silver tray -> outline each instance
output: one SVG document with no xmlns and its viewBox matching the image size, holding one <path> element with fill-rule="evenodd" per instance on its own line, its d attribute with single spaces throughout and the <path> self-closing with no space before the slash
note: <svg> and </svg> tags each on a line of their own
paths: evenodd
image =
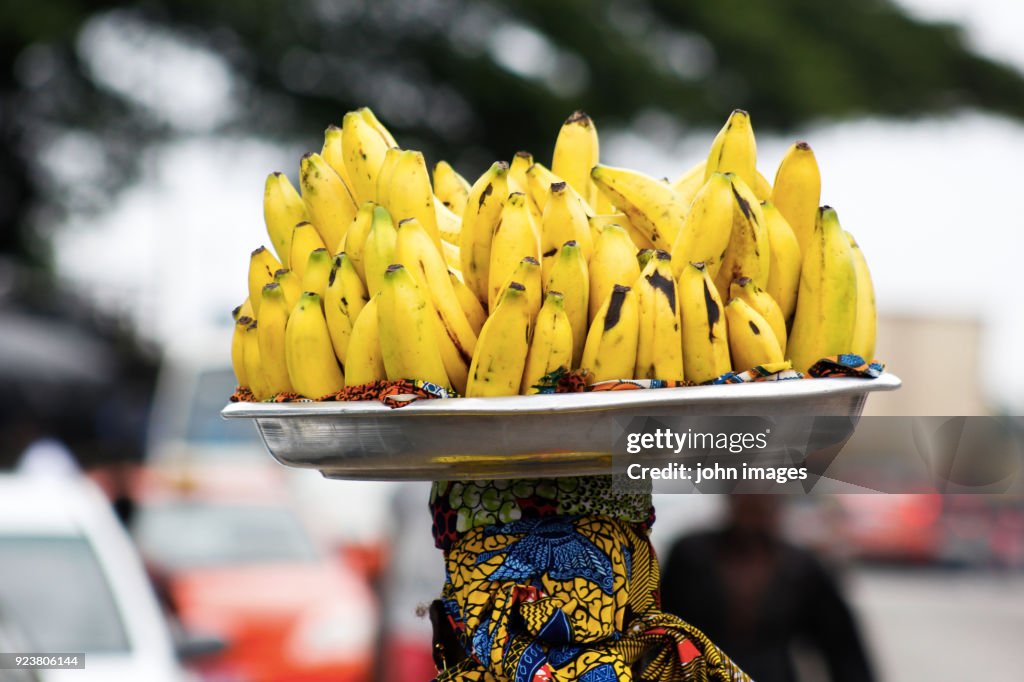
<svg viewBox="0 0 1024 682">
<path fill-rule="evenodd" d="M 869 392 L 895 390 L 902 384 L 899 378 L 888 373 L 874 379 L 834 378 L 631 391 L 419 401 L 395 410 L 377 402 L 267 403 L 231 403 L 221 411 L 224 418 L 252 418 L 271 455 L 285 466 L 319 469 L 326 477 L 362 480 L 426 480 L 549 477 L 612 473 L 614 444 L 623 420 L 650 417 L 717 418 L 735 416 L 832 416 L 859 417 Z"/>
</svg>

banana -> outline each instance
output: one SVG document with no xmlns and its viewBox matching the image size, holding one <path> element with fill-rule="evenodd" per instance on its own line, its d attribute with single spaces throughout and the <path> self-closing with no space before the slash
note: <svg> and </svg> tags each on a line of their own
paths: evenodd
<svg viewBox="0 0 1024 682">
<path fill-rule="evenodd" d="M 851 352 L 858 304 L 856 267 L 850 244 L 841 227 L 836 213 L 830 206 L 819 209 L 814 232 L 804 251 L 796 310 L 787 348 L 787 356 L 793 360 L 794 369 L 805 372 L 822 357 Z"/>
<path fill-rule="evenodd" d="M 768 236 L 770 255 L 770 267 L 766 290 L 778 304 L 787 323 L 791 322 L 796 306 L 802 258 L 800 245 L 791 227 L 778 209 L 770 201 L 762 202 L 762 211 Z"/>
<path fill-rule="evenodd" d="M 772 190 L 771 185 L 759 170 L 755 175 L 755 184 L 751 188 L 760 203 L 771 200 Z"/>
<path fill-rule="evenodd" d="M 592 374 L 591 379 L 593 383 L 614 379 L 631 379 L 634 371 L 638 345 L 639 325 L 639 310 L 637 293 L 629 286 L 616 284 L 594 317 L 587 336 L 580 366 Z"/>
<path fill-rule="evenodd" d="M 564 182 L 552 184 L 549 199 L 543 213 L 541 225 L 541 241 L 542 265 L 545 276 L 550 269 L 561 245 L 573 239 L 580 246 L 585 258 L 589 261 L 593 254 L 593 244 L 588 218 L 580 203 L 566 191 L 568 185 Z"/>
<path fill-rule="evenodd" d="M 346 352 L 345 379 L 345 386 L 360 386 L 371 382 L 385 380 L 387 377 L 381 353 L 379 322 L 377 308 L 379 296 L 372 297 L 354 319 Z"/>
<path fill-rule="evenodd" d="M 248 387 L 256 400 L 261 401 L 267 400 L 273 395 L 271 387 L 264 374 L 261 361 L 258 337 L 258 321 L 250 319 L 245 328 L 243 339 L 243 360 Z"/>
<path fill-rule="evenodd" d="M 520 391 L 523 395 L 538 393 L 537 386 L 543 377 L 560 368 L 570 369 L 573 353 L 573 335 L 571 325 L 564 309 L 563 295 L 556 291 L 549 291 L 545 297 L 543 305 L 537 314 L 531 341 L 524 368 Z"/>
<path fill-rule="evenodd" d="M 254 313 L 250 300 L 247 296 L 242 304 L 232 311 L 233 316 L 236 320 L 240 317 L 244 316 L 253 317 Z M 276 272 L 275 274 L 275 280 L 276 278 Z"/>
<path fill-rule="evenodd" d="M 255 250 L 251 252 L 248 274 L 248 283 L 249 301 L 253 309 L 254 314 L 258 316 L 262 299 L 261 294 L 263 286 L 274 281 L 274 273 L 283 266 L 266 247 L 261 246 Z"/>
<path fill-rule="evenodd" d="M 348 347 L 355 322 L 368 300 L 366 289 L 347 253 L 341 253 L 334 257 L 329 282 L 323 300 L 326 320 L 334 352 L 342 366 L 347 370 L 346 360 Z"/>
<path fill-rule="evenodd" d="M 553 173 L 542 164 L 535 162 L 526 171 L 529 196 L 534 205 L 542 215 L 549 199 L 552 185 L 565 181 Z M 580 195 L 572 186 L 567 183 L 566 192 L 579 202 L 587 216 L 595 215 L 595 211 L 589 202 Z"/>
<path fill-rule="evenodd" d="M 704 159 L 688 169 L 675 180 L 671 184 L 672 189 L 679 194 L 681 202 L 688 207 L 698 192 L 704 185 L 706 172 L 707 160 Z"/>
<path fill-rule="evenodd" d="M 369 107 L 363 107 L 357 110 L 367 123 L 372 126 L 385 141 L 389 147 L 397 147 L 399 146 L 392 134 L 377 118 Z"/>
<path fill-rule="evenodd" d="M 600 233 L 595 244 L 594 253 L 589 263 L 590 284 L 589 303 L 589 320 L 592 324 L 598 312 L 612 292 L 615 285 L 631 286 L 641 274 L 636 256 L 638 251 L 625 230 L 617 225 L 609 225 Z"/>
<path fill-rule="evenodd" d="M 524 194 L 528 194 L 528 179 L 526 173 L 527 169 L 534 164 L 533 158 L 531 153 L 526 151 L 518 151 L 514 155 L 509 167 L 508 181 L 509 183 L 509 192 L 519 192 Z"/>
<path fill-rule="evenodd" d="M 589 326 L 590 277 L 587 262 L 577 242 L 568 240 L 560 249 L 551 269 L 545 277 L 544 292 L 559 291 L 563 296 L 563 307 L 571 325 L 573 336 L 573 346 L 572 369 L 579 368 Z"/>
<path fill-rule="evenodd" d="M 732 362 L 735 371 L 745 371 L 759 365 L 782 362 L 784 357 L 783 350 L 770 325 L 758 312 L 743 299 L 734 297 L 725 308 Z"/>
<path fill-rule="evenodd" d="M 694 197 L 672 249 L 672 265 L 677 278 L 690 262 L 703 262 L 711 277 L 715 278 L 720 268 L 732 234 L 735 199 L 730 176 L 715 172 L 701 187 Z"/>
<path fill-rule="evenodd" d="M 297 223 L 310 220 L 301 196 L 283 173 L 276 172 L 269 174 L 265 182 L 264 205 L 264 220 L 271 243 L 281 262 L 288 263 L 293 229 Z"/>
<path fill-rule="evenodd" d="M 506 289 L 482 328 L 469 371 L 468 384 L 464 395 L 469 397 L 507 396 L 519 393 L 529 348 L 528 336 L 529 322 L 528 302 L 524 286 L 514 281 Z"/>
<path fill-rule="evenodd" d="M 588 221 L 590 228 L 591 240 L 595 241 L 604 227 L 610 224 L 616 224 L 622 227 L 626 230 L 634 244 L 639 249 L 648 249 L 652 251 L 656 250 L 652 242 L 630 222 L 629 218 L 623 213 L 611 213 L 609 214 L 598 214 L 589 216 Z"/>
<path fill-rule="evenodd" d="M 759 287 L 748 278 L 744 277 L 733 281 L 730 287 L 730 299 L 742 299 L 768 323 L 772 330 L 781 351 L 785 352 L 787 341 L 787 334 L 785 317 L 779 305 L 769 293 Z"/>
<path fill-rule="evenodd" d="M 333 262 L 330 254 L 326 248 L 317 249 L 310 253 L 302 280 L 302 291 L 317 293 L 322 299 L 326 291 L 331 274 Z"/>
<path fill-rule="evenodd" d="M 325 129 L 324 138 L 324 142 L 320 154 L 324 160 L 342 179 L 349 188 L 353 186 L 345 168 L 342 141 L 342 128 L 335 125 L 330 125 Z"/>
<path fill-rule="evenodd" d="M 284 392 L 290 393 L 293 389 L 290 380 L 285 355 L 285 338 L 286 326 L 290 311 L 287 306 L 283 290 L 276 282 L 263 286 L 261 309 L 257 334 L 261 367 L 271 395 Z"/>
<path fill-rule="evenodd" d="M 394 172 L 402 153 L 401 149 L 397 147 L 390 147 L 386 152 L 384 159 L 378 173 L 375 202 L 382 206 L 387 207 L 389 202 Z"/>
<path fill-rule="evenodd" d="M 487 318 L 487 314 L 480 302 L 464 283 L 459 273 L 450 267 L 448 273 L 454 291 L 471 327 L 476 335 L 479 335 L 481 329 Z"/>
<path fill-rule="evenodd" d="M 467 180 L 457 173 L 449 163 L 442 160 L 435 165 L 432 178 L 435 195 L 445 207 L 458 216 L 463 215 L 467 203 L 471 188 Z"/>
<path fill-rule="evenodd" d="M 591 177 L 599 190 L 607 194 L 615 206 L 628 216 L 630 221 L 656 248 L 670 251 L 686 212 L 687 207 L 680 196 L 667 183 L 634 170 L 598 165 L 591 170 Z"/>
<path fill-rule="evenodd" d="M 359 208 L 352 224 L 346 234 L 344 251 L 348 256 L 361 279 L 366 283 L 365 260 L 365 249 L 368 236 L 373 223 L 374 208 L 378 205 L 371 201 L 363 203 Z"/>
<path fill-rule="evenodd" d="M 682 352 L 685 379 L 695 383 L 703 383 L 729 372 L 731 368 L 729 343 L 723 308 L 717 289 L 703 263 L 691 263 L 686 265 L 679 278 L 678 289 L 681 306 L 682 330 Z"/>
<path fill-rule="evenodd" d="M 767 287 L 767 280 L 770 273 L 770 247 L 761 206 L 748 186 L 737 176 L 731 176 L 734 200 L 733 218 L 730 238 L 722 260 L 722 265 L 713 277 L 721 298 L 727 301 L 730 287 L 732 281 L 741 277 L 749 277 L 761 288 Z"/>
<path fill-rule="evenodd" d="M 488 303 L 491 310 L 497 305 L 498 295 L 502 287 L 516 269 L 523 258 L 531 255 L 539 264 L 540 258 L 539 230 L 528 207 L 528 200 L 523 193 L 514 192 L 509 195 L 493 233 L 490 254 L 490 262 L 488 272 Z"/>
<path fill-rule="evenodd" d="M 319 294 L 305 291 L 288 319 L 284 335 L 285 357 L 290 382 L 296 392 L 308 398 L 317 399 L 340 390 L 344 385 L 344 376 L 334 353 Z"/>
<path fill-rule="evenodd" d="M 869 269 L 864 255 L 851 233 L 847 232 L 845 234 L 850 244 L 854 261 L 857 283 L 857 309 L 853 337 L 850 347 L 852 352 L 858 355 L 868 362 L 873 361 L 876 341 L 877 315 L 874 289 Z"/>
<path fill-rule="evenodd" d="M 313 224 L 308 222 L 300 222 L 293 229 L 290 253 L 289 269 L 295 273 L 301 281 L 304 276 L 309 256 L 314 250 L 326 248 L 323 240 Z"/>
<path fill-rule="evenodd" d="M 458 246 L 461 241 L 461 227 L 462 221 L 461 214 L 456 214 L 452 211 L 440 201 L 435 201 L 434 205 L 438 229 L 442 241 L 454 246 Z"/>
<path fill-rule="evenodd" d="M 654 262 L 655 255 L 660 252 L 653 249 L 646 248 L 644 249 L 640 249 L 637 253 L 637 262 L 641 272 L 641 277 L 649 273 L 647 269 L 650 264 Z"/>
<path fill-rule="evenodd" d="M 429 174 L 423 154 L 418 151 L 401 151 L 390 180 L 391 188 L 386 206 L 396 222 L 415 217 L 427 232 L 438 249 L 441 250 L 441 241 L 434 204 L 434 197 Z"/>
<path fill-rule="evenodd" d="M 363 258 L 367 290 L 370 296 L 376 295 L 381 289 L 386 268 L 395 262 L 395 244 L 398 236 L 391 217 L 386 209 L 380 206 L 376 206 L 373 211 L 373 217 L 371 227 L 364 246 Z"/>
<path fill-rule="evenodd" d="M 449 242 L 442 240 L 442 255 L 447 267 L 457 269 L 461 266 L 461 256 L 459 247 Z"/>
<path fill-rule="evenodd" d="M 351 181 L 350 186 L 357 204 L 376 199 L 377 179 L 387 151 L 393 144 L 393 140 L 385 139 L 378 130 L 366 120 L 360 111 L 351 111 L 344 115 L 342 127 L 342 138 L 343 161 L 346 172 Z"/>
<path fill-rule="evenodd" d="M 491 247 L 494 230 L 500 220 L 508 195 L 508 163 L 496 162 L 475 182 L 471 190 L 463 216 L 460 240 L 461 271 L 466 285 L 483 305 L 488 301 L 488 290 Z"/>
<path fill-rule="evenodd" d="M 522 284 L 525 288 L 531 324 L 530 330 L 542 305 L 543 295 L 541 266 L 537 259 L 531 256 L 524 257 L 499 291 L 495 300 L 500 300 L 505 290 L 513 281 Z"/>
<path fill-rule="evenodd" d="M 248 381 L 245 370 L 244 355 L 244 341 L 246 328 L 252 321 L 251 316 L 241 315 L 235 316 L 231 346 L 231 361 L 233 370 L 236 377 L 237 386 L 242 387 L 248 387 Z"/>
<path fill-rule="evenodd" d="M 649 262 L 633 287 L 637 291 L 639 315 L 639 328 L 634 370 L 632 378 L 670 380 L 682 380 L 684 376 L 683 367 L 680 310 L 676 283 L 672 269 L 671 258 L 666 252 L 658 251 Z"/>
<path fill-rule="evenodd" d="M 599 163 L 599 143 L 596 127 L 588 115 L 582 111 L 576 111 L 563 123 L 556 140 L 551 167 L 553 173 L 568 182 L 589 205 L 596 205 L 597 191 L 591 180 L 591 169 Z"/>
<path fill-rule="evenodd" d="M 802 254 L 808 250 L 815 228 L 817 214 L 821 196 L 821 182 L 820 171 L 812 149 L 807 143 L 802 141 L 794 144 L 788 149 L 781 162 L 777 171 L 772 192 L 772 202 L 783 215 L 797 237 Z"/>
<path fill-rule="evenodd" d="M 311 221 L 318 231 L 324 243 L 335 247 L 341 240 L 356 214 L 358 205 L 350 189 L 329 164 L 318 153 L 308 153 L 302 157 L 300 164 L 300 184 L 302 191 L 302 197 Z"/>
<path fill-rule="evenodd" d="M 289 269 L 281 268 L 274 273 L 274 282 L 281 286 L 284 296 L 287 309 L 289 313 L 294 309 L 302 292 L 302 287 L 301 280 L 295 272 Z"/>
<path fill-rule="evenodd" d="M 389 266 L 385 271 L 377 305 L 381 353 L 388 380 L 419 380 L 431 382 L 446 388 L 452 388 L 438 344 L 435 313 L 425 291 L 418 286 L 415 279 L 405 266 L 396 263 Z"/>
<path fill-rule="evenodd" d="M 705 183 L 714 172 L 733 173 L 751 188 L 756 187 L 756 145 L 749 114 L 745 111 L 738 109 L 732 112 L 725 124 L 713 140 L 705 168 Z"/>
</svg>

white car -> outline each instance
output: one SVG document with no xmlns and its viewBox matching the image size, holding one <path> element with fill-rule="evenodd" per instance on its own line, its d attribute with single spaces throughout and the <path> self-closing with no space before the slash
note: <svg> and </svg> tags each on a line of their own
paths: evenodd
<svg viewBox="0 0 1024 682">
<path fill-rule="evenodd" d="M 191 679 L 178 664 L 171 635 L 135 550 L 101 493 L 84 478 L 57 478 L 27 475 L 0 475 L 0 619 L 9 639 L 29 648 L 24 653 L 85 653 L 85 670 L 43 670 L 28 678 L 51 682 L 123 681 L 178 682 Z"/>
</svg>

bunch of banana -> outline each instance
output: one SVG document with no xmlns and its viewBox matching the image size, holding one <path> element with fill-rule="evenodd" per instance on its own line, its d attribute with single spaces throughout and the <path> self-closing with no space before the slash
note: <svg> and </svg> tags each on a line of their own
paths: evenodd
<svg viewBox="0 0 1024 682">
<path fill-rule="evenodd" d="M 584 112 L 574 112 L 559 129 L 549 169 L 524 150 L 495 163 L 471 183 L 444 160 L 429 167 L 421 151 L 403 149 L 368 108 L 346 113 L 340 126 L 328 126 L 321 151 L 302 156 L 297 185 L 277 171 L 265 179 L 263 212 L 272 251 L 262 246 L 251 253 L 246 301 L 233 311 L 232 364 L 239 383 L 261 401 L 282 393 L 316 399 L 376 381 L 420 379 L 470 397 L 537 393 L 558 370 L 580 370 L 593 382 L 614 379 L 646 379 L 700 383 L 760 365 L 792 366 L 802 372 L 823 356 L 852 352 L 870 360 L 874 351 L 876 322 L 874 290 L 863 253 L 830 208 L 818 208 L 822 179 L 809 145 L 800 141 L 788 149 L 771 184 L 758 169 L 756 144 L 749 114 L 735 110 L 715 137 L 707 155 L 670 183 L 638 171 L 601 163 L 596 125 Z"/>
</svg>

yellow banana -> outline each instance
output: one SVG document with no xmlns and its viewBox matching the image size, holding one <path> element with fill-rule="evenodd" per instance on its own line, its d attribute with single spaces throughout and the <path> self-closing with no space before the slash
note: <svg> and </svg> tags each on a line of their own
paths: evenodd
<svg viewBox="0 0 1024 682">
<path fill-rule="evenodd" d="M 274 282 L 280 285 L 285 299 L 285 303 L 289 314 L 298 302 L 302 292 L 302 286 L 301 281 L 297 274 L 290 269 L 282 268 L 274 272 Z"/>
<path fill-rule="evenodd" d="M 462 221 L 461 214 L 455 214 L 440 201 L 435 201 L 435 211 L 439 233 L 441 237 L 442 241 L 457 247 L 461 241 L 461 225 Z"/>
<path fill-rule="evenodd" d="M 772 190 L 771 185 L 763 175 L 757 170 L 755 177 L 755 184 L 751 188 L 760 203 L 771 200 Z"/>
<path fill-rule="evenodd" d="M 526 172 L 534 163 L 532 155 L 526 151 L 517 151 L 513 157 L 509 171 L 509 192 L 520 192 L 527 196 L 526 204 L 532 215 L 538 228 L 542 221 L 543 209 L 537 206 L 532 200 L 529 193 L 529 182 Z"/>
<path fill-rule="evenodd" d="M 540 254 L 539 230 L 527 205 L 528 201 L 524 194 L 516 192 L 509 195 L 493 233 L 490 254 L 490 261 L 488 273 L 488 303 L 491 310 L 497 303 L 497 296 L 501 289 L 523 258 L 531 255 L 539 264 Z"/>
<path fill-rule="evenodd" d="M 732 233 L 735 199 L 730 176 L 715 172 L 702 186 L 693 198 L 689 212 L 685 218 L 672 249 L 672 265 L 677 277 L 690 262 L 702 262 L 713 279 L 720 269 Z"/>
<path fill-rule="evenodd" d="M 397 147 L 392 147 L 387 150 L 383 161 L 378 173 L 376 192 L 376 203 L 382 206 L 387 207 L 389 203 L 394 172 L 402 153 L 401 149 Z"/>
<path fill-rule="evenodd" d="M 435 196 L 447 208 L 457 216 L 463 216 L 471 188 L 467 180 L 457 173 L 449 163 L 442 160 L 435 165 L 433 172 L 433 184 Z"/>
<path fill-rule="evenodd" d="M 276 172 L 268 175 L 265 185 L 264 202 L 264 220 L 271 243 L 281 262 L 288 264 L 293 227 L 298 223 L 309 220 L 308 213 L 301 197 L 284 173 Z"/>
<path fill-rule="evenodd" d="M 698 192 L 705 184 L 705 180 L 707 160 L 704 159 L 699 162 L 680 175 L 676 180 L 671 183 L 672 189 L 679 194 L 680 200 L 685 206 L 689 206 Z"/>
<path fill-rule="evenodd" d="M 524 285 L 527 298 L 528 308 L 530 314 L 531 328 L 542 305 L 543 296 L 542 281 L 542 272 L 540 263 L 532 256 L 526 256 L 520 262 L 497 294 L 495 300 L 500 300 L 506 288 L 514 281 Z"/>
<path fill-rule="evenodd" d="M 249 301 L 256 316 L 258 316 L 262 298 L 261 294 L 263 286 L 274 281 L 274 273 L 282 267 L 280 263 L 269 250 L 261 246 L 255 250 L 251 252 L 248 274 L 248 283 Z"/>
<path fill-rule="evenodd" d="M 508 163 L 496 162 L 475 182 L 471 190 L 462 222 L 460 241 L 461 272 L 466 285 L 483 305 L 488 302 L 488 294 L 491 246 L 495 228 L 500 220 L 508 195 Z"/>
<path fill-rule="evenodd" d="M 313 224 L 308 222 L 297 223 L 293 230 L 290 256 L 289 269 L 295 273 L 301 281 L 304 276 L 310 253 L 318 249 L 322 249 L 326 247 L 319 233 Z"/>
<path fill-rule="evenodd" d="M 366 304 L 368 297 L 365 287 L 347 253 L 339 253 L 333 260 L 333 265 L 328 286 L 323 300 L 326 320 L 333 348 L 336 356 L 344 368 L 348 369 L 346 364 L 347 350 L 355 321 Z"/>
<path fill-rule="evenodd" d="M 687 207 L 683 204 L 682 199 L 667 183 L 634 170 L 598 165 L 592 169 L 591 176 L 598 189 L 608 195 L 614 205 L 629 217 L 630 222 L 658 249 L 670 251 L 686 212 Z"/>
<path fill-rule="evenodd" d="M 344 385 L 344 376 L 334 352 L 325 318 L 320 295 L 310 292 L 304 292 L 288 320 L 285 332 L 285 356 L 289 377 L 295 392 L 312 399 L 317 399 L 340 390 Z"/>
<path fill-rule="evenodd" d="M 573 355 L 571 368 L 575 369 L 579 367 L 589 327 L 590 280 L 587 262 L 577 242 L 569 241 L 562 245 L 550 270 L 545 277 L 544 292 L 559 291 L 563 296 L 563 307 L 571 325 L 573 336 Z"/>
<path fill-rule="evenodd" d="M 807 143 L 802 141 L 794 144 L 788 149 L 779 166 L 775 179 L 772 194 L 772 201 L 788 222 L 799 242 L 802 253 L 806 253 L 814 231 L 821 194 L 821 182 L 820 171 L 812 149 Z"/>
<path fill-rule="evenodd" d="M 778 209 L 770 201 L 762 202 L 762 211 L 768 236 L 770 255 L 770 267 L 766 290 L 778 304 L 787 323 L 791 321 L 795 311 L 802 259 L 800 245 L 791 227 Z"/>
<path fill-rule="evenodd" d="M 347 348 L 345 371 L 346 386 L 361 386 L 371 382 L 385 380 L 387 377 L 381 353 L 379 321 L 377 309 L 379 295 L 371 298 L 355 318 Z"/>
<path fill-rule="evenodd" d="M 283 291 L 278 283 L 270 283 L 263 287 L 260 318 L 257 333 L 261 366 L 271 394 L 286 392 L 292 392 L 285 355 L 285 340 L 286 326 L 290 311 L 287 306 Z"/>
<path fill-rule="evenodd" d="M 725 308 L 732 364 L 735 371 L 746 371 L 756 366 L 783 362 L 784 355 L 781 346 L 770 325 L 761 314 L 741 298 L 733 298 Z"/>
<path fill-rule="evenodd" d="M 582 111 L 576 111 L 565 121 L 560 130 L 555 144 L 551 168 L 552 172 L 570 184 L 583 199 L 591 206 L 595 205 L 598 196 L 590 175 L 591 169 L 599 163 L 599 143 L 596 127 L 588 115 Z"/>
<path fill-rule="evenodd" d="M 593 243 L 588 218 L 580 203 L 566 191 L 568 186 L 565 182 L 552 184 L 549 199 L 543 213 L 541 225 L 541 240 L 542 266 L 545 276 L 550 270 L 560 247 L 566 242 L 572 240 L 576 241 L 588 262 L 593 254 Z"/>
<path fill-rule="evenodd" d="M 552 185 L 565 181 L 553 173 L 542 164 L 535 162 L 526 171 L 529 196 L 533 204 L 542 215 L 549 199 Z M 572 186 L 567 183 L 566 192 L 579 202 L 587 216 L 595 215 L 595 211 L 589 202 L 580 195 Z"/>
<path fill-rule="evenodd" d="M 329 252 L 325 249 L 317 249 L 310 253 L 302 280 L 302 291 L 316 293 L 322 298 L 326 291 L 332 268 L 332 258 Z"/>
<path fill-rule="evenodd" d="M 391 189 L 389 193 L 387 207 L 396 222 L 409 218 L 416 218 L 427 232 L 438 249 L 442 248 L 429 172 L 422 153 L 418 151 L 402 151 L 395 165 L 391 178 Z"/>
<path fill-rule="evenodd" d="M 320 155 L 324 160 L 342 179 L 345 183 L 347 187 L 352 188 L 353 184 L 346 170 L 344 163 L 344 155 L 342 141 L 342 128 L 331 124 L 325 131 L 324 136 L 324 143 Z"/>
<path fill-rule="evenodd" d="M 381 289 L 386 268 L 395 262 L 395 245 L 397 238 L 397 233 L 391 217 L 387 210 L 380 206 L 376 206 L 373 211 L 373 217 L 370 231 L 365 242 L 363 257 L 367 290 L 370 296 L 376 295 Z"/>
<path fill-rule="evenodd" d="M 679 278 L 678 287 L 681 307 L 682 329 L 682 352 L 685 379 L 695 383 L 703 383 L 729 372 L 731 368 L 728 336 L 722 303 L 717 290 L 703 263 L 691 263 L 686 265 Z"/>
<path fill-rule="evenodd" d="M 525 288 L 519 282 L 513 282 L 507 287 L 482 328 L 470 368 L 465 396 L 472 397 L 509 396 L 519 394 L 528 351 L 529 310 Z"/>
<path fill-rule="evenodd" d="M 248 387 L 256 400 L 261 401 L 267 400 L 273 395 L 271 387 L 264 374 L 261 361 L 258 337 L 258 322 L 251 319 L 245 329 L 243 340 L 243 360 Z"/>
<path fill-rule="evenodd" d="M 598 214 L 589 216 L 588 221 L 590 228 L 591 239 L 596 242 L 598 236 L 605 226 L 612 224 L 618 225 L 626 230 L 634 244 L 639 249 L 645 249 L 656 250 L 652 242 L 630 222 L 629 218 L 623 213 L 612 213 L 608 214 Z"/>
<path fill-rule="evenodd" d="M 442 240 L 442 255 L 447 267 L 457 269 L 461 266 L 461 256 L 459 247 L 447 241 Z"/>
<path fill-rule="evenodd" d="M 377 119 L 375 115 L 369 107 L 361 107 L 358 112 L 368 124 L 372 126 L 385 141 L 389 147 L 397 147 L 398 144 L 390 131 Z"/>
<path fill-rule="evenodd" d="M 631 379 L 634 371 L 638 344 L 639 326 L 639 310 L 636 292 L 629 286 L 616 284 L 594 317 L 587 336 L 581 361 L 581 368 L 590 371 L 592 383 L 614 379 Z"/>
<path fill-rule="evenodd" d="M 748 278 L 744 277 L 733 281 L 730 287 L 730 299 L 742 299 L 770 325 L 781 351 L 785 352 L 787 341 L 786 322 L 782 310 L 776 301 L 767 291 L 760 288 Z"/>
<path fill-rule="evenodd" d="M 339 243 L 355 216 L 358 206 L 350 189 L 329 164 L 317 153 L 310 153 L 303 156 L 300 165 L 300 184 L 302 191 L 302 196 L 312 223 L 316 228 L 325 244 L 330 244 L 332 248 Z"/>
<path fill-rule="evenodd" d="M 377 179 L 387 151 L 393 144 L 388 140 L 357 111 L 345 113 L 342 126 L 342 138 L 343 160 L 347 175 L 351 181 L 350 187 L 357 204 L 376 199 Z"/>
<path fill-rule="evenodd" d="M 359 208 L 352 224 L 346 234 L 344 251 L 348 256 L 361 279 L 366 283 L 365 260 L 365 251 L 367 239 L 373 223 L 374 208 L 378 205 L 371 201 L 363 203 Z"/>
<path fill-rule="evenodd" d="M 244 355 L 244 345 L 245 331 L 247 327 L 252 321 L 251 317 L 243 315 L 235 316 L 231 346 L 231 357 L 232 367 L 236 378 L 237 386 L 242 387 L 248 387 L 248 381 L 245 370 Z"/>
<path fill-rule="evenodd" d="M 377 306 L 381 352 L 388 380 L 420 380 L 430 382 L 446 388 L 452 388 L 438 344 L 436 314 L 426 292 L 418 286 L 412 274 L 402 265 L 397 263 L 389 266 L 385 272 Z"/>
<path fill-rule="evenodd" d="M 733 219 L 730 238 L 717 274 L 713 277 L 721 298 L 727 301 L 729 294 L 729 287 L 732 281 L 741 277 L 749 277 L 761 288 L 765 288 L 770 272 L 770 247 L 763 214 L 760 204 L 748 186 L 737 176 L 731 176 L 734 200 Z"/>
<path fill-rule="evenodd" d="M 829 207 L 822 207 L 818 212 L 815 228 L 804 252 L 796 310 L 787 348 L 787 356 L 792 359 L 794 368 L 803 372 L 822 357 L 851 352 L 858 304 L 856 267 L 850 244 L 842 229 L 835 211 Z"/>
<path fill-rule="evenodd" d="M 521 394 L 533 394 L 539 392 L 536 387 L 543 377 L 560 368 L 570 369 L 573 352 L 573 337 L 571 325 L 564 309 L 562 293 L 550 290 L 545 297 L 543 305 L 537 315 L 524 369 L 520 390 Z"/>
<path fill-rule="evenodd" d="M 745 111 L 737 109 L 733 111 L 723 127 L 716 136 L 712 144 L 705 168 L 705 183 L 714 172 L 733 173 L 751 188 L 756 187 L 756 144 L 749 114 Z"/>
<path fill-rule="evenodd" d="M 639 315 L 639 329 L 634 371 L 632 378 L 670 380 L 682 380 L 684 376 L 683 367 L 680 310 L 676 283 L 669 254 L 659 250 L 650 261 L 634 287 L 637 292 Z"/>
<path fill-rule="evenodd" d="M 471 327 L 476 335 L 479 335 L 481 329 L 487 318 L 487 314 L 480 302 L 464 283 L 459 273 L 450 267 L 448 273 L 454 291 Z"/>
<path fill-rule="evenodd" d="M 864 255 L 851 233 L 845 232 L 846 236 L 850 244 L 854 261 L 857 283 L 857 309 L 853 336 L 850 346 L 852 352 L 860 356 L 867 362 L 871 362 L 874 358 L 877 324 L 877 315 L 874 290 L 870 272 Z"/>
<path fill-rule="evenodd" d="M 609 225 L 601 232 L 596 241 L 593 256 L 589 263 L 590 284 L 589 303 L 589 319 L 591 323 L 612 292 L 615 285 L 631 286 L 641 274 L 636 256 L 638 250 L 633 243 L 624 229 L 617 225 Z"/>
</svg>

